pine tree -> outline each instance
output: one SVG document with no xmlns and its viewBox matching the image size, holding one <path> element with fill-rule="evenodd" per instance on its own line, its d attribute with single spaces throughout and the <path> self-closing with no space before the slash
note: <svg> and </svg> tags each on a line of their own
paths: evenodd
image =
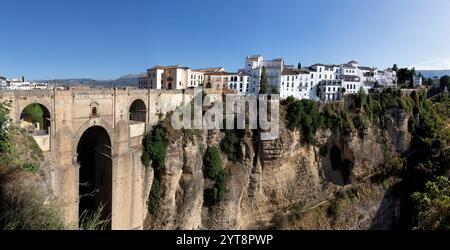
<svg viewBox="0 0 450 250">
<path fill-rule="evenodd" d="M 260 89 L 259 93 L 262 94 L 267 94 L 268 83 L 266 71 L 265 67 L 263 66 L 261 75 L 260 84 Z"/>
<path fill-rule="evenodd" d="M 302 67 L 302 66 L 300 62 L 298 63 L 298 67 L 296 68 L 301 69 Z"/>
<path fill-rule="evenodd" d="M 394 64 L 392 68 L 393 71 L 398 72 L 398 68 L 397 64 Z"/>
</svg>

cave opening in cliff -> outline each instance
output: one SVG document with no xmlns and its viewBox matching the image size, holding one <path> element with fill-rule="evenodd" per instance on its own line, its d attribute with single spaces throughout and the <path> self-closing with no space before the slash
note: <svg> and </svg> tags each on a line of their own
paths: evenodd
<svg viewBox="0 0 450 250">
<path fill-rule="evenodd" d="M 101 226 L 107 229 L 111 227 L 110 223 L 112 196 L 112 169 L 111 146 L 111 141 L 107 131 L 103 127 L 97 126 L 93 126 L 86 130 L 80 138 L 77 148 L 77 160 L 80 166 L 79 173 L 79 225 L 81 228 L 82 218 L 88 218 L 101 210 L 101 219 L 110 221 Z"/>
<path fill-rule="evenodd" d="M 332 147 L 331 147 L 329 155 L 330 162 L 330 166 L 325 169 L 325 173 L 328 180 L 337 185 L 345 185 L 345 183 L 342 170 L 341 169 L 342 162 L 341 155 L 341 150 L 336 145 Z"/>
<path fill-rule="evenodd" d="M 338 146 L 334 145 L 330 150 L 330 155 L 331 169 L 327 174 L 330 181 L 338 185 L 345 185 L 349 183 L 349 179 L 351 174 L 351 169 L 353 165 L 351 161 L 347 159 L 343 159 L 341 150 Z"/>
<path fill-rule="evenodd" d="M 146 106 L 143 100 L 138 99 L 134 101 L 133 102 L 130 107 L 129 114 L 129 120 L 132 121 L 145 122 L 146 120 Z"/>
</svg>

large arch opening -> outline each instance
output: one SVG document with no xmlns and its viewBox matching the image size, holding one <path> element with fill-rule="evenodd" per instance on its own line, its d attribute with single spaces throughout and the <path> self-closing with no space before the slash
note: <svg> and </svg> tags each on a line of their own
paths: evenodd
<svg viewBox="0 0 450 250">
<path fill-rule="evenodd" d="M 111 226 L 110 220 L 112 205 L 112 169 L 111 146 L 111 141 L 107 131 L 103 127 L 97 126 L 89 127 L 82 135 L 77 146 L 77 161 L 80 165 L 79 176 L 79 218 L 92 216 L 94 213 L 98 212 L 100 207 L 103 207 L 101 214 L 101 219 L 110 221 L 104 226 L 109 230 Z M 80 219 L 80 227 L 82 222 Z"/>
<path fill-rule="evenodd" d="M 130 107 L 129 112 L 129 120 L 131 121 L 146 122 L 146 107 L 145 102 L 140 99 L 136 99 L 138 100 L 133 101 Z"/>
<path fill-rule="evenodd" d="M 38 135 L 49 134 L 50 122 L 50 113 L 48 109 L 43 105 L 39 103 L 33 103 L 26 106 L 22 111 L 20 115 L 20 127 L 25 129 L 29 132 Z"/>
</svg>

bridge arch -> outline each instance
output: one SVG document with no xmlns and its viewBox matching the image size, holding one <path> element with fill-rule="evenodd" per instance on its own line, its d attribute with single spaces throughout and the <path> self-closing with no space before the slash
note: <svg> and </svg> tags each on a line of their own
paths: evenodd
<svg viewBox="0 0 450 250">
<path fill-rule="evenodd" d="M 52 116 L 48 104 L 42 104 L 46 102 L 28 101 L 30 102 L 26 102 L 19 106 L 19 111 L 18 115 L 17 120 L 20 125 L 19 126 L 24 128 L 27 127 L 32 127 L 47 134 L 48 134 L 51 126 L 51 120 Z"/>
<path fill-rule="evenodd" d="M 134 99 L 131 103 L 128 110 L 129 112 L 129 120 L 132 121 L 146 122 L 147 116 L 147 106 L 145 102 L 141 99 L 137 98 L 138 99 Z"/>
<path fill-rule="evenodd" d="M 113 167 L 112 148 L 112 139 L 111 134 L 108 129 L 100 125 L 93 125 L 81 130 L 81 134 L 77 134 L 76 145 L 76 160 L 79 166 L 78 201 L 78 208 L 79 226 L 81 226 L 82 218 L 93 214 L 102 206 L 101 215 L 102 219 L 109 219 L 108 225 L 103 225 L 107 228 L 111 228 L 112 200 Z"/>
</svg>

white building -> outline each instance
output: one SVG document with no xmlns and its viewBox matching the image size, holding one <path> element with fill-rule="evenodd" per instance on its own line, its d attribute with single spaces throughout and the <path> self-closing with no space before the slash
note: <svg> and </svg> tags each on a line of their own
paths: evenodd
<svg viewBox="0 0 450 250">
<path fill-rule="evenodd" d="M 264 67 L 268 81 L 268 93 L 278 92 L 281 98 L 293 97 L 299 99 L 307 99 L 331 101 L 341 100 L 345 94 L 356 94 L 361 89 L 366 91 L 377 86 L 388 86 L 395 85 L 397 80 L 396 73 L 392 70 L 378 70 L 373 67 L 362 67 L 355 61 L 337 65 L 316 64 L 300 69 L 296 69 L 290 65 L 285 65 L 283 58 L 277 58 L 270 60 L 265 60 L 260 54 L 245 57 L 245 67 L 235 73 L 227 73 L 223 67 L 200 69 L 194 70 L 180 65 L 168 66 L 156 66 L 147 70 L 147 76 L 139 79 L 139 88 L 164 89 L 182 89 L 202 86 L 206 89 L 221 90 L 225 88 L 240 95 L 253 94 L 258 94 L 260 90 L 261 75 Z"/>
<path fill-rule="evenodd" d="M 260 85 L 260 81 L 263 68 L 265 68 L 268 81 L 268 89 L 269 93 L 274 89 L 278 90 L 280 86 L 281 78 L 281 73 L 284 67 L 284 62 L 282 58 L 278 58 L 271 60 L 264 60 L 261 55 L 255 55 L 251 56 L 247 56 L 245 59 L 245 67 L 243 71 L 250 77 L 249 88 L 249 93 L 259 93 Z"/>
<path fill-rule="evenodd" d="M 418 86 L 422 86 L 422 77 L 420 76 L 413 76 L 413 83 L 415 87 Z"/>
<path fill-rule="evenodd" d="M 0 76 L 0 89 L 7 89 L 8 85 L 7 80 L 5 77 Z"/>
<path fill-rule="evenodd" d="M 160 66 L 158 65 L 154 67 L 147 70 L 147 78 L 140 78 L 140 88 L 161 89 L 183 89 L 197 87 L 202 86 L 204 81 L 204 72 L 193 70 L 190 68 L 179 65 L 167 66 Z"/>
<path fill-rule="evenodd" d="M 378 84 L 383 87 L 392 86 L 396 85 L 397 81 L 397 76 L 396 72 L 391 69 L 386 69 L 388 70 L 376 70 L 375 73 L 375 79 Z"/>
<path fill-rule="evenodd" d="M 279 89 L 280 98 L 284 99 L 291 96 L 297 99 L 310 99 L 310 83 L 309 79 L 310 75 L 310 71 L 303 69 L 284 68 L 281 74 L 281 85 Z"/>
</svg>

